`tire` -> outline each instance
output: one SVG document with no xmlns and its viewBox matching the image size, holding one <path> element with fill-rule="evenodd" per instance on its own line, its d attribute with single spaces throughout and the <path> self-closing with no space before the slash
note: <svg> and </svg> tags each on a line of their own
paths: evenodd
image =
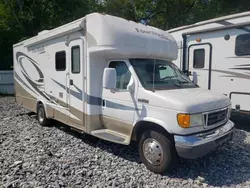
<svg viewBox="0 0 250 188">
<path fill-rule="evenodd" d="M 37 111 L 37 119 L 40 125 L 44 126 L 48 126 L 49 124 L 49 119 L 46 118 L 46 115 L 45 110 L 43 104 L 38 104 Z"/>
<path fill-rule="evenodd" d="M 165 172 L 169 171 L 174 167 L 178 160 L 178 156 L 175 149 L 174 144 L 165 136 L 159 132 L 154 130 L 148 130 L 143 133 L 140 139 L 139 144 L 139 153 L 141 161 L 144 163 L 148 170 L 149 170 L 155 173 L 159 173 L 161 174 Z M 151 151 L 149 150 L 152 149 Z"/>
</svg>

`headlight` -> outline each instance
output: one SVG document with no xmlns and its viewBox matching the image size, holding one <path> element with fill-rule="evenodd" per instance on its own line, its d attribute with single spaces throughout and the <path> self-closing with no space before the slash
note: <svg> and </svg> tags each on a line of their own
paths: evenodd
<svg viewBox="0 0 250 188">
<path fill-rule="evenodd" d="M 178 122 L 179 126 L 181 126 L 183 128 L 187 128 L 196 126 L 200 126 L 203 125 L 203 115 L 201 114 L 191 114 L 193 115 L 187 114 L 178 114 L 177 117 Z"/>
</svg>

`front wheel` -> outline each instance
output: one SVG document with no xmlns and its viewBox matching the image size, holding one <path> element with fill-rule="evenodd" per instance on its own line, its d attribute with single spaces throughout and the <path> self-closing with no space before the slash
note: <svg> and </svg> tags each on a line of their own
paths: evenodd
<svg viewBox="0 0 250 188">
<path fill-rule="evenodd" d="M 174 145 L 168 138 L 159 132 L 152 130 L 148 130 L 143 133 L 139 142 L 139 151 L 140 157 L 142 161 L 149 170 L 156 173 L 163 173 L 171 169 L 177 161 L 178 157 L 175 150 Z"/>
</svg>

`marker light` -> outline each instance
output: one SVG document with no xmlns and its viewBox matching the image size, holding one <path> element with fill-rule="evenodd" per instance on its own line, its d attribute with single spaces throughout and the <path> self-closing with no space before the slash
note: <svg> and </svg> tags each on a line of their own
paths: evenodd
<svg viewBox="0 0 250 188">
<path fill-rule="evenodd" d="M 197 38 L 196 40 L 197 42 L 201 42 L 201 38 Z"/>
</svg>

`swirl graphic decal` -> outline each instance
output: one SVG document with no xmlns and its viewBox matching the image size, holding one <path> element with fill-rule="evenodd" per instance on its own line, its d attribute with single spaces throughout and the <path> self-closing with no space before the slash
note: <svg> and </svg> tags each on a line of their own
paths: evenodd
<svg viewBox="0 0 250 188">
<path fill-rule="evenodd" d="M 44 86 L 44 75 L 40 69 L 39 66 L 39 64 L 31 58 L 29 57 L 25 54 L 21 52 L 17 52 L 16 55 L 16 59 L 18 64 L 19 64 L 21 72 L 25 78 L 32 88 L 31 91 L 35 91 L 41 95 L 41 96 L 50 101 L 51 101 L 49 97 L 47 96 L 45 92 L 41 91 L 42 90 L 38 87 Z M 25 68 L 27 65 L 28 64 L 29 64 L 34 67 L 34 71 L 35 69 L 39 78 L 36 80 L 35 80 L 30 76 L 28 72 Z M 23 81 L 20 77 L 15 71 L 15 77 L 20 81 L 26 85 L 28 84 Z M 29 89 L 31 88 L 29 87 L 28 87 Z"/>
</svg>

